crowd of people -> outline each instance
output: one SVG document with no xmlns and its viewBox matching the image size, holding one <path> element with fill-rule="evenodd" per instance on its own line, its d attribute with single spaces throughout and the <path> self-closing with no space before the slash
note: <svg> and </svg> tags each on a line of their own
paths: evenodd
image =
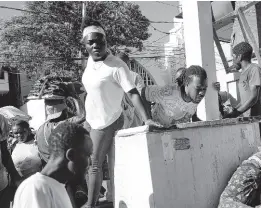
<svg viewBox="0 0 262 208">
<path fill-rule="evenodd" d="M 103 175 L 103 165 L 108 154 L 113 154 L 113 139 L 116 132 L 120 129 L 148 125 L 158 128 L 168 128 L 179 123 L 200 121 L 196 114 L 198 105 L 204 97 L 208 87 L 207 80 L 207 73 L 203 67 L 195 65 L 178 69 L 175 76 L 176 84 L 161 86 L 154 85 L 146 86 L 139 74 L 130 70 L 130 63 L 128 55 L 123 52 L 113 55 L 107 47 L 106 34 L 101 24 L 95 21 L 89 21 L 83 31 L 82 41 L 89 55 L 88 61 L 81 81 L 86 91 L 85 105 L 81 100 L 73 86 L 68 86 L 66 94 L 63 99 L 45 100 L 47 116 L 46 120 L 36 132 L 32 131 L 27 121 L 19 120 L 12 122 L 11 129 L 7 119 L 0 115 L 0 207 L 7 208 L 13 201 L 13 208 L 75 208 L 79 207 L 88 208 L 96 207 L 100 195 L 104 195 L 105 190 L 102 185 Z M 240 73 L 239 85 L 240 97 L 240 104 L 233 97 L 220 91 L 220 83 L 213 83 L 219 98 L 218 102 L 221 118 L 235 118 L 241 116 L 261 116 L 260 91 L 261 74 L 259 66 L 251 62 L 253 50 L 249 43 L 241 42 L 233 48 L 233 60 L 235 67 L 235 71 Z M 248 178 L 252 181 L 252 189 L 242 197 L 238 197 L 239 192 L 244 193 L 235 188 L 233 193 L 229 186 L 222 194 L 219 207 L 239 207 L 231 202 L 242 203 L 244 207 L 252 207 L 260 205 L 257 195 L 251 193 L 257 193 L 261 186 L 253 182 L 261 179 L 257 176 L 261 169 L 260 154 L 256 154 L 250 161 L 254 161 L 254 165 L 247 166 L 248 162 L 243 162 L 242 166 L 237 171 L 242 173 L 254 169 L 256 179 Z M 76 111 L 69 111 L 66 103 L 69 96 L 75 107 Z M 110 177 L 113 189 L 114 170 L 110 169 Z M 236 172 L 229 184 L 238 183 L 235 179 Z M 244 182 L 238 186 L 245 186 Z M 107 161 L 111 164 L 115 161 Z"/>
</svg>

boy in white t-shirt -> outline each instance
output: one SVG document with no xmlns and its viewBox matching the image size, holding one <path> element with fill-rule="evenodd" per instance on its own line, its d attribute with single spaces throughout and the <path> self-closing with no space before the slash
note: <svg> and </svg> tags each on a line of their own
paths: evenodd
<svg viewBox="0 0 262 208">
<path fill-rule="evenodd" d="M 76 177 L 79 177 L 84 174 L 88 163 L 88 159 L 92 152 L 92 142 L 87 131 L 82 126 L 72 123 L 66 122 L 57 126 L 51 134 L 50 139 L 50 159 L 42 171 L 33 175 L 24 181 L 19 187 L 15 195 L 14 204 L 13 208 L 71 208 L 73 207 L 70 199 L 65 187 L 66 183 L 72 180 Z"/>
</svg>

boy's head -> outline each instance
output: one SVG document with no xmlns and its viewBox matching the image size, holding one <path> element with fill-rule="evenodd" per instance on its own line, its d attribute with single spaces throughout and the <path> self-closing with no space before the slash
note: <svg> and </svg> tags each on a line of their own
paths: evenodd
<svg viewBox="0 0 262 208">
<path fill-rule="evenodd" d="M 18 141 L 22 142 L 26 142 L 28 141 L 30 137 L 29 136 L 31 133 L 30 127 L 28 123 L 28 122 L 21 120 L 17 120 L 13 122 L 12 127 L 12 132 L 14 136 Z"/>
<path fill-rule="evenodd" d="M 251 62 L 251 61 L 253 50 L 252 46 L 249 43 L 245 42 L 241 42 L 234 47 L 232 51 L 233 53 L 233 62 L 237 69 L 238 70 L 242 69 L 241 68 L 241 62 L 244 61 Z"/>
<path fill-rule="evenodd" d="M 58 125 L 51 134 L 50 137 L 49 151 L 50 153 L 50 160 L 54 160 L 58 157 L 63 160 L 66 165 L 69 172 L 73 175 L 84 174 L 87 167 L 89 158 L 92 153 L 93 146 L 90 137 L 89 133 L 80 125 L 68 122 L 63 123 Z"/>
<path fill-rule="evenodd" d="M 106 56 L 107 52 L 107 47 L 106 34 L 104 29 L 100 23 L 96 21 L 90 20 L 86 22 L 85 27 L 83 30 L 82 42 L 84 45 L 88 53 L 93 59 L 94 61 L 98 61 L 102 59 Z"/>
</svg>

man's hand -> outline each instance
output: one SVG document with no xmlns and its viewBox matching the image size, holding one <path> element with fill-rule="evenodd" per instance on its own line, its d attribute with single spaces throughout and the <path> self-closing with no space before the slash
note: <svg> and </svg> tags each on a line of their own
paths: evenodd
<svg viewBox="0 0 262 208">
<path fill-rule="evenodd" d="M 232 113 L 234 109 L 231 105 L 223 105 L 223 110 L 225 115 Z"/>
<path fill-rule="evenodd" d="M 236 109 L 232 109 L 234 110 L 232 112 L 228 114 L 223 117 L 224 119 L 227 118 L 236 118 L 242 114 L 242 112 L 240 112 Z"/>
<path fill-rule="evenodd" d="M 157 128 L 162 128 L 165 127 L 161 124 L 152 120 L 153 119 L 149 119 L 145 121 L 145 125 L 159 127 Z"/>
</svg>

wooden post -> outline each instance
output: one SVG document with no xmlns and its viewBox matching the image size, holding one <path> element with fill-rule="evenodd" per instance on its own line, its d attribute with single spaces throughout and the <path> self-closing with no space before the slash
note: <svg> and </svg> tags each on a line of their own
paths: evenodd
<svg viewBox="0 0 262 208">
<path fill-rule="evenodd" d="M 239 19 L 241 23 L 242 23 L 244 28 L 247 33 L 247 37 L 248 36 L 250 40 L 258 61 L 258 63 L 261 67 L 261 59 L 258 46 L 256 42 L 255 38 L 251 30 L 250 26 L 249 26 L 244 14 L 242 8 L 239 8 L 238 11 Z"/>
<path fill-rule="evenodd" d="M 187 66 L 194 65 L 199 65 L 203 67 L 207 72 L 208 80 L 208 88 L 204 100 L 200 103 L 199 110 L 200 115 L 202 120 L 210 120 L 219 119 L 220 115 L 218 105 L 218 94 L 216 90 L 212 87 L 214 82 L 216 82 L 216 73 L 215 54 L 214 50 L 213 29 L 212 21 L 211 6 L 210 2 L 183 1 L 183 8 L 184 30 L 185 49 L 186 55 L 186 60 Z"/>
<path fill-rule="evenodd" d="M 213 34 L 215 43 L 219 53 L 224 67 L 227 73 L 228 73 L 228 70 L 229 66 L 226 58 L 221 45 L 215 29 L 214 27 L 213 30 Z"/>
<path fill-rule="evenodd" d="M 242 31 L 245 42 L 249 42 L 247 36 L 243 25 L 239 17 L 239 15 L 237 16 L 241 30 Z"/>
<path fill-rule="evenodd" d="M 213 25 L 213 35 L 216 46 L 219 53 L 224 67 L 227 73 L 228 73 L 228 70 L 229 66 L 223 50 L 223 48 L 222 48 L 217 34 L 216 31 L 215 27 Z M 212 21 L 214 22 L 215 20 L 213 12 L 213 10 L 211 10 L 212 14 Z"/>
</svg>

